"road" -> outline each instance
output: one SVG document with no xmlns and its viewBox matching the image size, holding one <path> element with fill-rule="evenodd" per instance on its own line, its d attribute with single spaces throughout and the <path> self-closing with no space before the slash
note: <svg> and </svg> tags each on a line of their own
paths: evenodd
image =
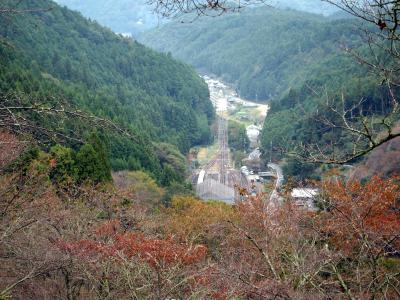
<svg viewBox="0 0 400 300">
<path fill-rule="evenodd" d="M 270 196 L 270 201 L 273 202 L 278 202 L 281 200 L 281 196 L 279 194 L 279 190 L 283 183 L 284 179 L 282 168 L 277 164 L 273 163 L 268 163 L 268 167 L 274 170 L 276 174 L 276 180 L 274 189 L 272 192 Z"/>
<path fill-rule="evenodd" d="M 282 186 L 284 179 L 282 168 L 277 164 L 273 163 L 268 163 L 268 165 L 267 166 L 275 171 L 277 178 L 275 187 L 278 189 Z"/>
</svg>

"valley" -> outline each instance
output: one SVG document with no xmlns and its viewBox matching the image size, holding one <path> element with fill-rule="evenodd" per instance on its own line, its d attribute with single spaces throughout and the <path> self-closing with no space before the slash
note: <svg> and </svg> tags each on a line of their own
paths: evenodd
<svg viewBox="0 0 400 300">
<path fill-rule="evenodd" d="M 398 299 L 400 288 L 400 64 L 400 6 L 397 1 L 297 0 L 84 0 L 0 0 L 0 300 L 17 299 L 119 300 L 132 299 L 253 300 Z"/>
<path fill-rule="evenodd" d="M 269 105 L 253 102 L 240 98 L 236 92 L 229 85 L 218 79 L 205 75 L 203 77 L 207 84 L 210 92 L 210 97 L 217 114 L 215 145 L 205 148 L 197 150 L 197 155 L 201 157 L 201 163 L 198 168 L 193 171 L 191 180 L 196 187 L 196 193 L 201 199 L 208 200 L 210 199 L 223 201 L 230 204 L 243 200 L 243 194 L 246 193 L 254 195 L 263 193 L 264 189 L 263 185 L 264 179 L 259 177 L 258 172 L 262 170 L 259 148 L 259 137 L 261 129 L 268 112 Z M 256 161 L 256 167 L 257 171 L 236 165 L 232 158 L 229 144 L 228 133 L 229 120 L 237 122 L 245 126 L 247 136 L 250 142 L 249 148 L 245 152 L 250 161 Z M 242 188 L 242 194 L 239 193 Z"/>
</svg>

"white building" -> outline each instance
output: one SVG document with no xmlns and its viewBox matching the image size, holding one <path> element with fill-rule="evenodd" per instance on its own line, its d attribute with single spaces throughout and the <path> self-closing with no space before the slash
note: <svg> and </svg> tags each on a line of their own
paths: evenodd
<svg viewBox="0 0 400 300">
<path fill-rule="evenodd" d="M 249 125 L 248 127 L 247 125 L 246 132 L 248 137 L 251 143 L 251 146 L 257 145 L 259 136 L 262 129 L 261 127 L 254 125 Z"/>
<path fill-rule="evenodd" d="M 291 193 L 291 196 L 295 202 L 296 206 L 300 206 L 310 210 L 315 210 L 315 206 L 314 201 L 316 197 L 317 197 L 319 193 L 318 189 L 310 188 L 294 188 Z"/>
</svg>

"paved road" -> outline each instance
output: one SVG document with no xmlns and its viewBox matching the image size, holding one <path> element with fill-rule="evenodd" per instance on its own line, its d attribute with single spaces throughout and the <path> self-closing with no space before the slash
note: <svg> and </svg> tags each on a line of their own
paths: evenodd
<svg viewBox="0 0 400 300">
<path fill-rule="evenodd" d="M 277 164 L 273 163 L 269 163 L 268 166 L 269 168 L 273 169 L 276 173 L 277 178 L 275 183 L 275 187 L 272 193 L 271 192 L 270 201 L 276 202 L 274 201 L 280 201 L 281 199 L 281 198 L 278 191 L 281 186 L 282 186 L 284 179 L 282 168 Z"/>
<path fill-rule="evenodd" d="M 276 184 L 276 189 L 280 188 L 282 186 L 284 179 L 282 168 L 277 164 L 273 163 L 268 163 L 268 165 L 267 166 L 272 169 L 276 172 L 277 179 Z"/>
</svg>

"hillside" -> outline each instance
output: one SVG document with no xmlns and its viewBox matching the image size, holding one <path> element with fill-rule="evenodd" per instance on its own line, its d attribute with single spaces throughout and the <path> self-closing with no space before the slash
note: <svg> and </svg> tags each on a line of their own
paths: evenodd
<svg viewBox="0 0 400 300">
<path fill-rule="evenodd" d="M 295 0 L 297 1 L 289 0 L 274 0 L 276 1 L 271 1 L 271 5 L 277 8 L 284 9 L 290 9 L 312 13 L 325 15 L 326 16 L 334 14 L 339 10 L 332 5 L 326 2 L 318 0 Z"/>
<path fill-rule="evenodd" d="M 2 95 L 16 95 L 23 98 L 26 103 L 33 102 L 57 103 L 64 102 L 71 106 L 114 121 L 124 128 L 130 129 L 137 137 L 135 143 L 122 136 L 113 133 L 108 137 L 109 151 L 114 169 L 131 169 L 144 168 L 156 173 L 160 173 L 160 163 L 150 142 L 167 142 L 186 152 L 192 145 L 207 142 L 209 138 L 209 122 L 213 117 L 213 109 L 209 98 L 207 86 L 192 68 L 171 58 L 170 56 L 157 53 L 130 39 L 126 39 L 66 8 L 62 8 L 47 0 L 34 0 L 21 2 L 17 8 L 52 8 L 52 10 L 22 15 L 0 16 L 0 52 L 2 58 L 0 64 L 0 85 Z M 66 132 L 74 132 L 84 136 L 90 129 L 90 125 L 86 124 L 70 122 L 56 124 L 54 119 L 53 126 Z M 13 1 L 6 1 L 5 5 L 16 3 Z"/>
<path fill-rule="evenodd" d="M 77 0 L 54 0 L 61 5 L 64 5 L 71 9 L 81 12 L 86 17 L 95 20 L 101 24 L 110 28 L 117 33 L 131 34 L 135 36 L 145 31 L 156 27 L 169 21 L 168 19 L 158 16 L 153 11 L 153 6 L 149 5 L 146 0 L 137 0 L 133 1 L 129 0 L 87 0 L 83 1 Z M 281 8 L 288 8 L 320 14 L 329 15 L 336 11 L 332 6 L 326 3 L 322 3 L 318 0 L 275 0 L 268 3 Z"/>
<path fill-rule="evenodd" d="M 394 13 L 395 28 L 385 30 L 384 22 L 377 23 L 380 35 L 391 34 L 388 52 L 372 45 L 368 48 L 352 30 L 355 20 L 338 20 L 340 13 L 330 18 L 291 11 L 249 10 L 242 15 L 229 15 L 213 19 L 202 19 L 201 32 L 193 23 L 176 30 L 183 35 L 169 43 L 161 36 L 159 41 L 175 49 L 187 51 L 187 60 L 198 58 L 204 72 L 217 72 L 259 103 L 239 97 L 232 86 L 212 74 L 198 75 L 192 67 L 174 59 L 170 53 L 162 54 L 107 28 L 49 0 L 0 0 L 0 299 L 137 300 L 197 299 L 240 300 L 398 299 L 400 288 L 400 170 L 393 170 L 400 167 L 400 91 L 398 46 L 400 41 L 397 8 L 391 3 L 381 4 Z M 352 45 L 364 59 L 373 50 L 377 65 L 367 69 L 337 49 L 338 41 Z M 316 142 L 322 156 L 337 159 L 315 165 L 287 154 L 302 154 Z M 184 3 L 204 3 L 212 11 L 220 5 L 244 2 L 228 0 L 184 0 Z M 181 5 L 182 0 L 160 0 L 159 4 Z M 308 6 L 314 0 L 284 0 Z M 353 150 L 351 158 L 342 161 L 342 151 Z"/>
<path fill-rule="evenodd" d="M 133 1 L 129 0 L 87 0 L 83 1 L 77 0 L 54 0 L 61 5 L 64 5 L 71 9 L 81 12 L 84 16 L 97 21 L 101 24 L 110 28 L 114 31 L 119 33 L 130 34 L 136 36 L 145 31 L 164 24 L 170 20 L 158 16 L 153 12 L 154 7 L 148 4 L 148 0 L 137 0 Z M 275 0 L 266 2 L 280 8 L 288 8 L 320 14 L 328 15 L 335 12 L 334 7 L 326 3 L 322 3 L 318 0 L 298 0 L 294 1 L 290 0 Z"/>
<path fill-rule="evenodd" d="M 191 64 L 197 68 L 217 75 L 234 84 L 242 96 L 252 99 L 268 99 L 281 96 L 292 87 L 298 87 L 302 85 L 306 78 L 316 77 L 317 73 L 324 73 L 328 76 L 337 72 L 339 68 L 331 69 L 338 62 L 342 65 L 348 64 L 348 60 L 343 56 L 339 48 L 340 43 L 356 44 L 361 38 L 354 32 L 354 20 L 331 20 L 320 15 L 315 15 L 293 11 L 285 11 L 268 8 L 249 9 L 239 14 L 232 14 L 213 19 L 203 18 L 189 24 L 177 22 L 171 23 L 143 34 L 140 39 L 144 43 L 162 52 L 171 52 L 174 56 Z"/>
<path fill-rule="evenodd" d="M 315 120 L 324 115 L 333 115 L 325 104 L 344 95 L 348 107 L 364 98 L 363 110 L 379 114 L 385 113 L 390 101 L 388 91 L 379 85 L 379 79 L 342 50 L 343 45 L 355 49 L 364 55 L 369 55 L 357 28 L 361 25 L 351 18 L 338 19 L 336 15 L 332 18 L 289 10 L 279 10 L 266 7 L 246 10 L 239 14 L 230 14 L 217 18 L 201 18 L 191 23 L 174 22 L 148 32 L 142 36 L 141 41 L 157 50 L 168 53 L 189 63 L 201 71 L 214 74 L 233 84 L 241 96 L 260 101 L 270 101 L 271 109 L 265 123 L 261 141 L 265 152 L 269 152 L 272 142 L 275 157 L 279 160 L 284 152 L 294 150 L 296 145 L 318 143 L 326 145 L 338 141 L 344 152 L 352 146 L 352 141 L 346 137 L 339 130 L 333 131 Z"/>
</svg>

